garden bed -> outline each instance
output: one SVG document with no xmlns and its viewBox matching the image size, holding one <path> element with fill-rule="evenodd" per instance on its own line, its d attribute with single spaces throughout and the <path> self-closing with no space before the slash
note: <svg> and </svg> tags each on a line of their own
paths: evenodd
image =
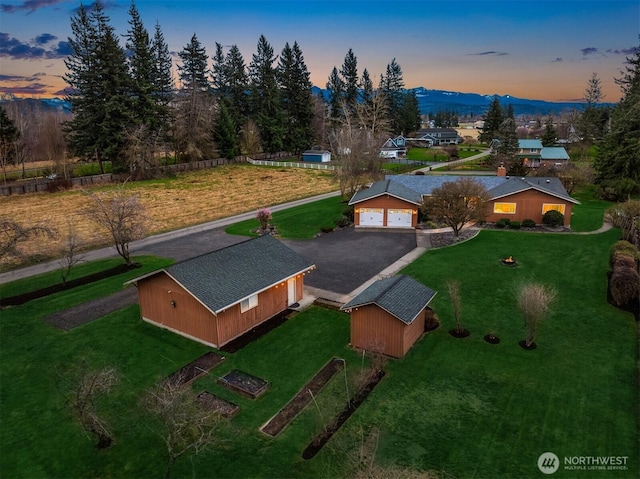
<svg viewBox="0 0 640 479">
<path fill-rule="evenodd" d="M 201 356 L 170 375 L 167 380 L 179 386 L 184 386 L 197 378 L 205 374 L 226 359 L 226 357 L 211 351 Z"/>
<path fill-rule="evenodd" d="M 269 384 L 266 380 L 260 378 L 238 370 L 232 370 L 224 376 L 218 379 L 218 383 L 235 392 L 237 392 L 252 399 L 256 399 L 266 392 Z"/>
<path fill-rule="evenodd" d="M 203 407 L 229 419 L 233 418 L 240 410 L 239 406 L 215 395 L 207 391 L 203 391 L 197 395 L 197 400 Z"/>
<path fill-rule="evenodd" d="M 324 387 L 331 379 L 344 365 L 344 361 L 340 359 L 334 358 L 325 365 L 279 412 L 260 428 L 262 432 L 274 438 L 283 431 L 291 422 L 311 401 L 314 395 L 321 391 Z"/>
</svg>

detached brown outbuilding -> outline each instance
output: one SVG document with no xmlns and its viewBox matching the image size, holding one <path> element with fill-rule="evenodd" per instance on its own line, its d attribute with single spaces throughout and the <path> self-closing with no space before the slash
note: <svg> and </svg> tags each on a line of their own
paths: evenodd
<svg viewBox="0 0 640 479">
<path fill-rule="evenodd" d="M 135 279 L 129 282 L 137 286 L 142 319 L 215 348 L 219 348 L 265 321 L 282 312 L 303 298 L 304 276 L 316 266 L 273 237 L 268 235 L 253 239 L 178 263 Z"/>
<path fill-rule="evenodd" d="M 400 275 L 376 281 L 340 308 L 351 314 L 351 346 L 358 348 L 374 351 L 393 357 L 402 358 L 425 331 L 425 318 L 434 314 L 428 305 L 437 293 L 407 275 Z"/>
</svg>

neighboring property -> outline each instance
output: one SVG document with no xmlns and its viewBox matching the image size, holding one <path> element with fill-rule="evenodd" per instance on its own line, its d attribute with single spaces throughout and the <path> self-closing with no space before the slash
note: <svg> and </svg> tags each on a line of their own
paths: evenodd
<svg viewBox="0 0 640 479">
<path fill-rule="evenodd" d="M 535 168 L 542 165 L 560 167 L 564 166 L 570 158 L 564 147 L 543 147 L 541 140 L 534 140 L 523 139 L 519 140 L 519 147 L 517 155 L 523 162 L 525 166 Z"/>
<path fill-rule="evenodd" d="M 354 206 L 354 222 L 356 227 L 395 228 L 415 228 L 417 224 L 418 210 L 422 204 L 422 199 L 419 193 L 399 183 L 388 179 L 373 183 L 369 188 L 363 189 L 355 193 L 348 204 Z"/>
<path fill-rule="evenodd" d="M 456 144 L 462 143 L 463 139 L 454 128 L 425 128 L 420 130 L 415 134 L 416 138 L 410 138 L 413 140 L 430 141 L 431 145 L 438 146 Z"/>
<path fill-rule="evenodd" d="M 380 149 L 379 155 L 381 158 L 385 158 L 396 159 L 405 156 L 407 152 L 406 138 L 401 135 L 395 138 L 388 138 Z"/>
<path fill-rule="evenodd" d="M 175 264 L 127 282 L 137 285 L 142 319 L 146 321 L 215 348 L 220 347 L 283 311 L 303 298 L 303 276 L 315 268 L 313 264 L 273 237 L 265 235 Z"/>
<path fill-rule="evenodd" d="M 558 168 L 563 168 L 567 163 L 570 159 L 569 155 L 564 147 L 543 147 L 541 153 L 540 164 L 548 166 L 552 166 Z"/>
<path fill-rule="evenodd" d="M 305 162 L 322 162 L 322 163 L 331 161 L 331 153 L 326 150 L 308 150 L 302 153 L 302 160 Z"/>
<path fill-rule="evenodd" d="M 356 348 L 373 351 L 397 358 L 403 358 L 425 331 L 425 319 L 434 315 L 428 305 L 437 293 L 407 275 L 399 275 L 376 281 L 340 308 L 350 314 L 351 346 Z"/>
<path fill-rule="evenodd" d="M 570 226 L 572 207 L 580 202 L 570 196 L 558 178 L 552 177 L 529 177 L 519 178 L 503 176 L 471 176 L 474 180 L 482 184 L 488 192 L 488 212 L 487 221 L 495 222 L 503 218 L 508 218 L 514 221 L 532 220 L 542 225 L 542 216 L 550 209 L 559 210 L 564 216 L 565 226 Z M 394 192 L 394 204 L 386 208 L 401 209 L 416 208 L 416 199 L 420 198 L 420 206 L 424 197 L 431 195 L 435 188 L 441 187 L 443 183 L 454 181 L 463 177 L 454 175 L 387 175 L 386 180 L 375 183 L 369 188 L 356 193 L 349 204 L 354 204 L 356 209 L 369 208 L 364 211 L 365 215 L 354 215 L 355 226 L 399 227 L 392 222 L 384 222 L 385 208 L 384 203 L 371 203 L 370 198 L 386 198 L 387 192 Z M 405 187 L 400 189 L 395 183 Z M 375 207 L 377 211 L 369 211 Z M 464 178 L 470 178 L 467 174 Z"/>
</svg>

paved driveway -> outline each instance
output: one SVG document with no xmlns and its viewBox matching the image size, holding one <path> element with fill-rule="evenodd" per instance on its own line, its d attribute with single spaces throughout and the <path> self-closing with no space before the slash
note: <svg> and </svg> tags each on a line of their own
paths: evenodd
<svg viewBox="0 0 640 479">
<path fill-rule="evenodd" d="M 342 294 L 348 294 L 416 247 L 416 239 L 415 232 L 396 232 L 358 231 L 353 226 L 338 231 L 322 235 L 312 240 L 282 240 L 290 247 L 316 264 L 317 269 L 311 272 L 305 279 L 305 285 Z"/>
</svg>

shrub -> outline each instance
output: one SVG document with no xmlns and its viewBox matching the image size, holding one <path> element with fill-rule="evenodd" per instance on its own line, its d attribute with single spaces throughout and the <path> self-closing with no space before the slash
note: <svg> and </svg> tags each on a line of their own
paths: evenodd
<svg viewBox="0 0 640 479">
<path fill-rule="evenodd" d="M 507 218 L 502 218 L 496 222 L 496 227 L 499 228 L 504 228 L 510 224 L 510 220 Z"/>
<path fill-rule="evenodd" d="M 543 224 L 550 226 L 562 226 L 564 223 L 564 215 L 556 210 L 548 210 L 543 216 Z"/>
<path fill-rule="evenodd" d="M 329 233 L 333 231 L 334 229 L 334 227 L 332 226 L 322 226 L 321 228 L 321 232 L 325 233 Z"/>
<path fill-rule="evenodd" d="M 343 216 L 347 217 L 352 223 L 354 220 L 354 207 L 353 205 L 349 205 L 343 212 Z"/>
<path fill-rule="evenodd" d="M 256 213 L 256 218 L 259 222 L 260 223 L 260 227 L 262 230 L 266 230 L 272 217 L 271 212 L 269 209 L 265 208 L 260 210 Z"/>
<path fill-rule="evenodd" d="M 531 219 L 524 219 L 522 222 L 522 227 L 531 228 L 535 227 L 536 225 L 535 221 Z"/>
<path fill-rule="evenodd" d="M 624 240 L 620 240 L 615 243 L 610 249 L 610 253 L 609 260 L 610 266 L 613 266 L 618 256 L 628 256 L 635 260 L 636 259 L 640 259 L 640 252 L 636 246 L 629 242 Z"/>
<path fill-rule="evenodd" d="M 344 215 L 334 221 L 335 225 L 342 228 L 349 226 L 351 224 L 351 220 L 347 217 Z"/>
<path fill-rule="evenodd" d="M 640 293 L 640 277 L 634 263 L 633 267 L 621 266 L 616 266 L 613 271 L 610 281 L 610 288 L 611 296 L 615 305 L 619 307 L 626 306 L 638 301 Z"/>
<path fill-rule="evenodd" d="M 511 221 L 509 224 L 509 228 L 512 229 L 516 229 L 514 230 L 520 229 L 521 225 L 519 221 Z"/>
</svg>

